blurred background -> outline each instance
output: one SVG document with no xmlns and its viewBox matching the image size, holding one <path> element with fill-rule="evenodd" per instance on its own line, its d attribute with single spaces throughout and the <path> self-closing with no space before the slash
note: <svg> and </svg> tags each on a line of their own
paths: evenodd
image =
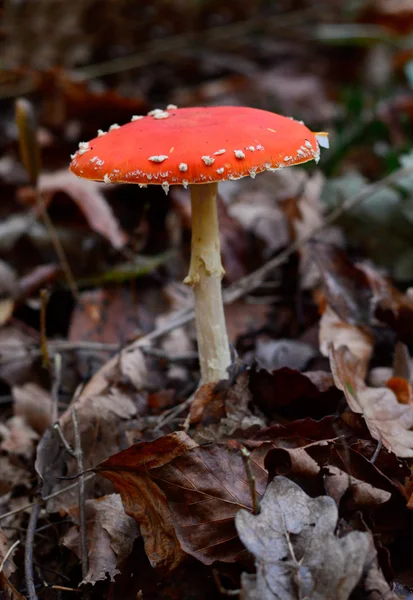
<svg viewBox="0 0 413 600">
<path fill-rule="evenodd" d="M 220 202 L 221 238 L 227 286 L 252 271 L 323 221 L 327 213 L 360 191 L 367 183 L 380 179 L 411 160 L 413 105 L 413 2 L 409 0 L 242 0 L 156 0 L 5 0 L 0 9 L 0 255 L 9 278 L 3 276 L 3 294 L 17 299 L 5 313 L 38 330 L 41 316 L 36 294 L 42 285 L 50 285 L 47 324 L 49 335 L 65 335 L 72 341 L 89 340 L 120 344 L 153 328 L 158 314 L 185 303 L 186 292 L 178 286 L 186 272 L 190 239 L 188 193 L 174 186 L 167 197 L 156 186 L 142 191 L 136 186 L 95 184 L 76 180 L 66 169 L 79 142 L 95 137 L 97 130 L 128 122 L 132 116 L 172 103 L 182 106 L 233 104 L 257 107 L 301 119 L 314 131 L 329 131 L 331 144 L 317 168 L 313 165 L 222 185 Z M 406 288 L 413 280 L 413 179 L 404 177 L 396 186 L 384 187 L 337 221 L 340 228 L 326 228 L 323 237 L 345 247 L 353 257 L 367 258 Z M 22 97 L 32 101 L 38 124 L 36 136 L 42 157 L 39 187 L 80 292 L 75 301 L 62 274 L 48 230 L 40 220 L 34 193 L 19 157 L 17 128 L 14 117 L 16 99 Z M 311 269 L 304 259 L 277 279 L 276 288 L 260 292 L 271 299 L 267 304 L 252 298 L 239 323 L 235 304 L 228 322 L 233 342 L 245 328 L 247 318 L 262 325 L 264 311 L 296 289 L 296 272 L 299 267 L 302 291 L 315 285 Z M 163 297 L 171 282 L 176 284 L 171 296 Z M 271 324 L 275 331 L 285 330 L 285 323 Z M 139 290 L 138 315 L 136 309 L 137 286 Z"/>
</svg>

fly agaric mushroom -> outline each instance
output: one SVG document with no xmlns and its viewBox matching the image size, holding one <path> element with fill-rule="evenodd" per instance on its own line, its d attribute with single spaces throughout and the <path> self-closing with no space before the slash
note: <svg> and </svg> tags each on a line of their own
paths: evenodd
<svg viewBox="0 0 413 600">
<path fill-rule="evenodd" d="M 189 186 L 192 206 L 192 237 L 190 270 L 184 282 L 194 288 L 197 336 L 202 380 L 206 383 L 228 378 L 228 370 L 231 360 L 222 300 L 221 281 L 224 272 L 221 262 L 216 199 L 218 182 L 237 179 L 247 176 L 255 177 L 258 172 L 274 170 L 319 159 L 319 145 L 326 146 L 326 134 L 314 134 L 300 122 L 267 111 L 242 107 L 210 107 L 178 109 L 170 104 L 166 110 L 156 109 L 144 116 L 133 116 L 129 124 L 112 126 L 106 134 L 100 130 L 97 137 L 89 142 L 81 142 L 69 168 L 78 176 L 97 181 L 138 184 L 142 187 L 160 184 L 167 194 L 171 185 Z"/>
</svg>

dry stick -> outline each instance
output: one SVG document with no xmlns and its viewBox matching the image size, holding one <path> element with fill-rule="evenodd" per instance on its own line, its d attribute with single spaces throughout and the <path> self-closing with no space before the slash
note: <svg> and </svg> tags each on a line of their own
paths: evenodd
<svg viewBox="0 0 413 600">
<path fill-rule="evenodd" d="M 48 232 L 63 271 L 65 275 L 70 289 L 74 297 L 77 298 L 78 294 L 77 286 L 72 273 L 63 248 L 48 213 L 38 186 L 38 181 L 41 169 L 40 154 L 40 149 L 37 140 L 37 124 L 33 108 L 30 102 L 25 99 L 17 99 L 15 105 L 15 116 L 19 134 L 19 142 L 21 159 L 30 179 L 30 182 L 33 187 L 35 192 L 36 204 Z"/>
<path fill-rule="evenodd" d="M 48 340 L 48 349 L 50 353 L 59 352 L 65 352 L 80 351 L 92 353 L 95 352 L 105 352 L 109 353 L 121 351 L 121 345 L 113 343 L 90 342 L 84 341 L 77 342 L 63 341 L 52 341 Z M 42 351 L 39 349 L 37 344 L 28 344 L 22 348 L 19 349 L 15 344 L 0 344 L 0 357 L 2 352 L 7 352 L 15 350 L 21 350 L 14 353 L 12 356 L 4 358 L 0 358 L 0 365 L 8 363 L 15 360 L 24 360 L 31 357 L 35 358 L 42 355 Z"/>
<path fill-rule="evenodd" d="M 46 328 L 47 304 L 48 298 L 47 291 L 43 288 L 40 292 L 41 303 L 40 318 L 40 348 L 44 367 L 50 369 L 50 357 L 48 349 L 47 335 Z"/>
<path fill-rule="evenodd" d="M 32 506 L 32 508 L 28 526 L 26 535 L 24 565 L 26 586 L 29 600 L 38 600 L 38 596 L 37 596 L 34 582 L 33 563 L 33 553 L 34 539 L 36 532 L 38 519 L 40 512 L 40 503 L 38 499 Z"/>
<path fill-rule="evenodd" d="M 155 431 L 160 429 L 173 420 L 180 414 L 186 410 L 190 406 L 194 399 L 195 394 L 190 394 L 192 395 L 178 405 L 169 409 L 162 414 L 160 419 L 155 428 L 154 427 Z"/>
<path fill-rule="evenodd" d="M 15 548 L 20 544 L 20 540 L 16 540 L 10 548 L 9 548 L 0 564 L 0 574 L 1 574 L 5 565 L 7 561 L 11 556 Z"/>
<path fill-rule="evenodd" d="M 78 295 L 78 289 L 68 261 L 64 250 L 62 246 L 53 223 L 50 218 L 42 197 L 38 189 L 35 189 L 36 197 L 36 203 L 49 235 L 55 251 L 64 273 L 70 290 L 74 298 L 77 299 Z"/>
<path fill-rule="evenodd" d="M 241 446 L 241 454 L 247 478 L 251 496 L 252 504 L 252 514 L 257 515 L 259 511 L 256 490 L 256 484 L 255 477 L 252 472 L 251 465 L 250 457 L 251 453 L 245 446 Z"/>
<path fill-rule="evenodd" d="M 81 551 L 82 576 L 84 581 L 88 572 L 88 548 L 86 532 L 86 518 L 85 495 L 85 477 L 83 473 L 84 469 L 83 460 L 83 456 L 79 426 L 76 409 L 73 406 L 72 413 L 72 419 L 74 432 L 75 446 L 75 451 L 79 476 L 79 517 L 80 529 Z"/>
<path fill-rule="evenodd" d="M 71 484 L 44 497 L 43 499 L 45 502 L 67 492 L 73 489 L 78 487 L 78 483 L 77 481 Z M 32 502 L 24 506 L 0 515 L 0 521 L 7 518 L 15 515 L 26 510 L 33 508 L 36 504 L 36 502 Z M 89 473 L 84 479 L 85 483 L 94 477 L 96 473 Z"/>
<path fill-rule="evenodd" d="M 57 422 L 58 418 L 59 391 L 61 382 L 62 359 L 60 354 L 56 353 L 53 358 L 52 383 L 51 389 L 52 405 L 52 423 Z"/>
</svg>

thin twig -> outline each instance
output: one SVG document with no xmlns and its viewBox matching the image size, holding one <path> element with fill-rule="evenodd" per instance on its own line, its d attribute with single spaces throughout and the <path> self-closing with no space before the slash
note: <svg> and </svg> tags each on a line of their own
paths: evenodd
<svg viewBox="0 0 413 600">
<path fill-rule="evenodd" d="M 50 357 L 48 347 L 46 325 L 47 309 L 48 295 L 46 290 L 42 289 L 40 292 L 41 305 L 40 312 L 40 348 L 42 356 L 43 362 L 43 366 L 48 369 L 50 369 Z"/>
<path fill-rule="evenodd" d="M 195 352 L 191 352 L 180 354 L 172 355 L 167 353 L 162 349 L 149 346 L 142 347 L 142 352 L 146 355 L 162 360 L 164 360 L 169 363 L 187 363 L 198 359 L 198 354 Z"/>
<path fill-rule="evenodd" d="M 0 564 L 0 574 L 2 572 L 6 562 L 11 556 L 15 548 L 20 544 L 20 540 L 16 540 L 13 544 L 7 551 L 3 559 Z"/>
<path fill-rule="evenodd" d="M 38 600 L 34 582 L 33 563 L 33 550 L 35 534 L 36 534 L 37 524 L 40 512 L 40 503 L 38 500 L 33 504 L 26 535 L 24 565 L 26 586 L 29 600 Z"/>
<path fill-rule="evenodd" d="M 37 207 L 39 211 L 44 223 L 59 261 L 66 278 L 70 290 L 74 298 L 78 299 L 78 288 L 64 250 L 48 212 L 40 192 L 37 187 L 35 190 Z"/>
<path fill-rule="evenodd" d="M 381 436 L 380 439 L 379 439 L 374 453 L 370 461 L 372 464 L 376 464 L 375 463 L 379 454 L 381 450 L 383 445 Z"/>
<path fill-rule="evenodd" d="M 177 406 L 173 407 L 169 410 L 165 411 L 156 425 L 155 430 L 159 430 L 167 424 L 174 420 L 177 416 L 183 412 L 190 406 L 194 399 L 194 393 L 191 396 Z"/>
<path fill-rule="evenodd" d="M 43 499 L 45 502 L 67 492 L 73 489 L 78 487 L 78 483 L 77 481 L 71 484 L 44 497 Z M 0 515 L 0 521 L 4 519 L 15 515 L 26 510 L 33 508 L 36 504 L 36 502 L 32 502 L 24 506 Z M 84 478 L 85 483 L 94 477 L 96 473 L 91 473 Z"/>
<path fill-rule="evenodd" d="M 74 433 L 75 445 L 75 449 L 78 471 L 80 474 L 78 483 L 79 487 L 79 519 L 80 529 L 82 573 L 83 581 L 86 577 L 88 572 L 88 547 L 86 531 L 86 517 L 85 494 L 85 477 L 83 473 L 84 469 L 83 459 L 83 455 L 80 432 L 76 409 L 73 406 L 72 413 L 72 418 Z"/>
<path fill-rule="evenodd" d="M 64 251 L 56 231 L 48 213 L 38 185 L 41 167 L 40 147 L 37 138 L 37 123 L 34 110 L 32 104 L 26 99 L 17 99 L 15 103 L 15 119 L 18 130 L 20 150 L 20 156 L 34 190 L 37 208 L 44 223 L 68 283 L 70 289 L 74 297 L 77 298 L 78 294 L 77 286 Z"/>
<path fill-rule="evenodd" d="M 250 452 L 245 446 L 241 446 L 241 454 L 244 465 L 245 470 L 250 491 L 252 503 L 252 512 L 255 516 L 259 511 L 256 489 L 256 481 L 251 469 Z"/>
<path fill-rule="evenodd" d="M 52 403 L 52 423 L 57 422 L 58 418 L 59 392 L 61 381 L 62 359 L 60 354 L 56 353 L 53 358 L 52 381 L 51 391 Z"/>
<path fill-rule="evenodd" d="M 54 423 L 53 427 L 57 432 L 64 447 L 68 454 L 74 458 L 76 458 L 76 454 L 66 439 L 64 435 L 59 422 L 58 421 Z"/>
</svg>

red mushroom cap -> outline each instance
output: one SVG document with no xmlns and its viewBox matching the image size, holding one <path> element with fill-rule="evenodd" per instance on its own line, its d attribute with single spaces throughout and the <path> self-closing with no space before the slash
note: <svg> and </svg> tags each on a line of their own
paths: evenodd
<svg viewBox="0 0 413 600">
<path fill-rule="evenodd" d="M 108 133 L 99 132 L 99 136 L 88 143 L 81 143 L 70 165 L 72 172 L 81 177 L 108 182 L 125 182 L 142 184 L 162 184 L 166 191 L 170 185 L 204 184 L 255 175 L 265 170 L 277 169 L 319 159 L 319 146 L 315 135 L 301 122 L 269 112 L 253 108 L 224 106 L 220 107 L 177 108 L 169 107 L 165 112 L 157 108 L 144 117 L 133 117 L 131 122 L 122 126 L 112 126 Z"/>
</svg>

